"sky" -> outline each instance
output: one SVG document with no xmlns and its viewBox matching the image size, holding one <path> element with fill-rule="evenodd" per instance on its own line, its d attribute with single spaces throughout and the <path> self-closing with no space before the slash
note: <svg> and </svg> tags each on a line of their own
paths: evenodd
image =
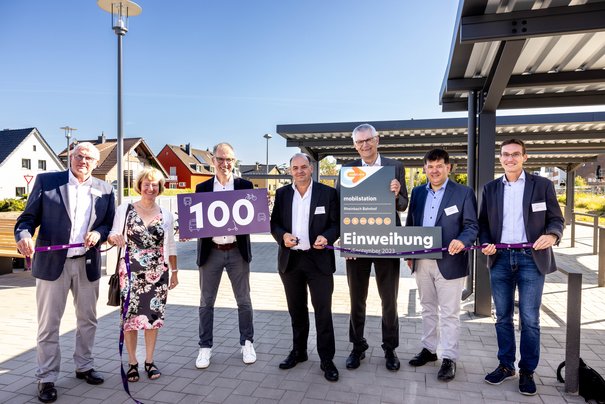
<svg viewBox="0 0 605 404">
<path fill-rule="evenodd" d="M 125 137 L 143 137 L 156 155 L 167 144 L 191 144 L 193 148 L 205 149 L 225 140 L 233 145 L 237 156 L 245 165 L 266 160 L 265 132 L 274 135 L 269 141 L 269 163 L 285 163 L 298 149 L 285 147 L 285 139 L 275 133 L 276 125 L 285 124 L 465 117 L 460 113 L 441 113 L 439 93 L 447 65 L 458 4 L 458 0 L 306 0 L 302 1 L 282 0 L 137 0 L 143 13 L 128 20 L 129 30 L 123 41 L 123 104 Z M 94 139 L 103 132 L 109 138 L 116 138 L 117 104 L 117 39 L 111 28 L 111 16 L 98 7 L 95 0 L 0 0 L 0 128 L 37 127 L 56 153 L 64 149 L 66 142 L 62 125 L 78 128 L 73 135 L 77 140 Z"/>
</svg>

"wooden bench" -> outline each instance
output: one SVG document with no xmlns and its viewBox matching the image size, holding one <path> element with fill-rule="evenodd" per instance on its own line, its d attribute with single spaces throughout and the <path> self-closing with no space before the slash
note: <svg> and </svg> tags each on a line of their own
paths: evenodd
<svg viewBox="0 0 605 404">
<path fill-rule="evenodd" d="M 0 275 L 5 274 L 12 273 L 13 265 L 13 259 L 18 258 L 23 259 L 23 256 L 18 252 L 14 236 L 14 228 L 17 218 L 21 212 L 0 212 Z"/>
</svg>

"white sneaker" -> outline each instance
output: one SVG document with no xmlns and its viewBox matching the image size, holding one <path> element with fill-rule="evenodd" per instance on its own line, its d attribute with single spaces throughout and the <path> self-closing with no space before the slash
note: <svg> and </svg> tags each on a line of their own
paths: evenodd
<svg viewBox="0 0 605 404">
<path fill-rule="evenodd" d="M 243 362 L 246 364 L 251 364 L 256 362 L 256 355 L 254 347 L 252 342 L 248 340 L 246 340 L 244 345 L 242 346 L 241 350 L 243 357 Z"/>
<path fill-rule="evenodd" d="M 211 348 L 200 348 L 199 351 L 196 361 L 196 367 L 199 369 L 203 369 L 207 368 L 210 364 L 210 359 L 212 355 L 212 351 Z"/>
</svg>

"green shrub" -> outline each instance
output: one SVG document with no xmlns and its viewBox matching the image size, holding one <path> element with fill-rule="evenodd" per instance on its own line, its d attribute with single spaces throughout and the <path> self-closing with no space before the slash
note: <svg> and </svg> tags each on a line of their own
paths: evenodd
<svg viewBox="0 0 605 404">
<path fill-rule="evenodd" d="M 10 198 L 8 199 L 0 200 L 0 212 L 19 211 L 23 211 L 27 202 L 25 198 L 23 199 L 16 199 Z"/>
</svg>

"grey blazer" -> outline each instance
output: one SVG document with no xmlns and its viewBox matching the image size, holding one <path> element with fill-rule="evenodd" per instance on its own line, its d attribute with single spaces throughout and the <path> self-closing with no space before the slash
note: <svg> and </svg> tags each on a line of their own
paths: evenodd
<svg viewBox="0 0 605 404">
<path fill-rule="evenodd" d="M 15 227 L 15 239 L 18 243 L 23 238 L 32 237 L 38 228 L 36 247 L 65 244 L 69 244 L 72 221 L 70 215 L 68 193 L 68 171 L 56 172 L 38 174 L 30 193 L 25 210 L 18 218 Z M 112 186 L 107 183 L 93 177 L 91 186 L 93 190 L 92 212 L 87 231 L 97 231 L 101 236 L 97 246 L 106 241 L 112 226 L 115 209 L 115 199 Z M 55 251 L 41 252 L 34 254 L 32 269 L 32 275 L 37 278 L 52 281 L 58 279 L 62 272 L 67 254 L 67 249 Z M 101 277 L 101 255 L 98 248 L 89 248 L 86 253 L 86 270 L 88 281 L 95 281 Z"/>
</svg>

